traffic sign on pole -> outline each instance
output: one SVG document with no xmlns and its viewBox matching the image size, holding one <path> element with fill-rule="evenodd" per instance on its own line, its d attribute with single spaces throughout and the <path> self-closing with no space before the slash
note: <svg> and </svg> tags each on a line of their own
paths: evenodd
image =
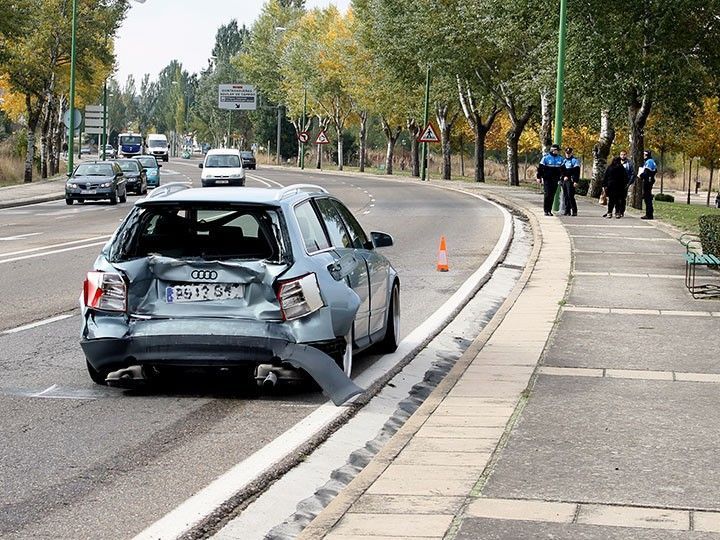
<svg viewBox="0 0 720 540">
<path fill-rule="evenodd" d="M 299 141 L 300 142 L 304 144 L 308 142 L 310 137 L 310 135 L 307 131 L 303 131 L 299 133 L 297 137 Z"/>
<path fill-rule="evenodd" d="M 220 84 L 218 87 L 218 105 L 220 109 L 233 110 L 256 110 L 256 91 L 254 85 L 242 84 Z"/>
<path fill-rule="evenodd" d="M 420 136 L 417 141 L 421 143 L 436 143 L 441 141 L 431 122 L 427 126 L 424 130 Z"/>
<path fill-rule="evenodd" d="M 321 130 L 318 134 L 315 141 L 315 144 L 327 144 L 330 142 L 329 138 L 328 138 L 325 130 Z"/>
</svg>

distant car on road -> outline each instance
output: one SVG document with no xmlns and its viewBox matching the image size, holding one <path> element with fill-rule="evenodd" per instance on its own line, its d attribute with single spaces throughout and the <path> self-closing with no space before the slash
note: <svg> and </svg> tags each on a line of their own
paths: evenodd
<svg viewBox="0 0 720 540">
<path fill-rule="evenodd" d="M 252 151 L 241 151 L 240 154 L 242 162 L 243 168 L 247 169 L 251 169 L 256 170 L 256 160 L 255 156 Z"/>
<path fill-rule="evenodd" d="M 154 156 L 159 160 L 161 159 L 166 162 L 169 160 L 169 147 L 166 135 L 152 133 L 147 135 L 146 140 L 146 153 Z"/>
<path fill-rule="evenodd" d="M 147 193 L 148 184 L 145 170 L 140 161 L 136 158 L 129 158 L 127 159 L 119 159 L 117 162 L 121 168 L 125 177 L 127 189 L 139 194 L 143 194 Z"/>
<path fill-rule="evenodd" d="M 151 187 L 154 188 L 160 186 L 160 168 L 163 166 L 158 163 L 156 158 L 152 155 L 141 155 L 136 158 L 145 169 L 147 187 Z"/>
<path fill-rule="evenodd" d="M 96 161 L 78 164 L 73 173 L 69 175 L 65 189 L 65 200 L 67 205 L 72 205 L 74 201 L 83 202 L 90 200 L 99 200 L 108 199 L 112 205 L 126 201 L 127 189 L 124 173 L 116 161 Z"/>
<path fill-rule="evenodd" d="M 117 152 L 115 148 L 110 144 L 106 144 L 108 145 L 105 145 L 105 155 L 106 159 L 113 159 L 117 157 Z"/>
<path fill-rule="evenodd" d="M 243 168 L 241 156 L 239 151 L 234 149 L 211 149 L 206 155 L 203 163 L 199 164 L 199 168 L 203 169 L 201 176 L 201 182 L 203 187 L 221 186 L 245 186 L 245 172 Z"/>
<path fill-rule="evenodd" d="M 269 387 L 279 381 L 299 381 L 308 373 L 338 405 L 361 391 L 350 379 L 354 352 L 376 345 L 385 353 L 397 350 L 400 320 L 399 277 L 390 263 L 377 249 L 394 243 L 388 234 L 373 231 L 369 237 L 345 205 L 320 187 L 300 184 L 278 189 L 250 188 L 239 190 L 231 188 L 196 189 L 172 182 L 157 189 L 146 198 L 138 201 L 95 262 L 84 283 L 82 306 L 82 345 L 90 377 L 98 384 L 133 385 L 179 367 L 238 371 Z"/>
<path fill-rule="evenodd" d="M 88 155 L 92 153 L 92 148 L 89 146 L 82 146 L 80 152 L 81 155 Z"/>
</svg>

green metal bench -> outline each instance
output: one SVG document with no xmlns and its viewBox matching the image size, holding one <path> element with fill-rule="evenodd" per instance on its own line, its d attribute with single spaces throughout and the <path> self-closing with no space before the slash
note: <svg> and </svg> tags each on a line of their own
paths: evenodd
<svg viewBox="0 0 720 540">
<path fill-rule="evenodd" d="M 714 283 L 704 283 L 698 284 L 696 281 L 696 270 L 698 266 L 704 266 L 710 268 L 716 268 L 720 267 L 720 257 L 713 254 L 705 254 L 701 252 L 701 245 L 700 240 L 697 236 L 689 234 L 683 234 L 680 238 L 680 243 L 686 247 L 686 253 L 684 254 L 685 266 L 685 286 L 695 299 L 700 298 L 707 298 L 720 296 L 720 282 Z"/>
</svg>

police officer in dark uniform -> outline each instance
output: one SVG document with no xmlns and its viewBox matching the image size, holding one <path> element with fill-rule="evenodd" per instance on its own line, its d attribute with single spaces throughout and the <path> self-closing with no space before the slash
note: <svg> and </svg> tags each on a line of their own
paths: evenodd
<svg viewBox="0 0 720 540">
<path fill-rule="evenodd" d="M 639 176 L 642 181 L 642 187 L 643 201 L 645 205 L 645 215 L 640 218 L 642 219 L 650 220 L 654 219 L 654 213 L 652 189 L 655 182 L 655 176 L 657 171 L 657 167 L 653 159 L 652 159 L 650 150 L 646 150 L 643 152 L 644 162 L 643 169 Z"/>
<path fill-rule="evenodd" d="M 564 215 L 568 215 L 577 216 L 577 206 L 575 196 L 575 187 L 580 177 L 580 161 L 574 156 L 572 147 L 565 148 L 565 155 L 563 163 L 561 178 L 561 184 L 565 210 Z"/>
<path fill-rule="evenodd" d="M 552 216 L 552 208 L 556 191 L 561 178 L 561 174 L 564 161 L 563 157 L 559 155 L 560 148 L 558 144 L 553 144 L 550 149 L 550 153 L 543 156 L 538 167 L 537 176 L 537 181 L 543 183 L 544 197 L 544 212 L 546 216 Z"/>
</svg>

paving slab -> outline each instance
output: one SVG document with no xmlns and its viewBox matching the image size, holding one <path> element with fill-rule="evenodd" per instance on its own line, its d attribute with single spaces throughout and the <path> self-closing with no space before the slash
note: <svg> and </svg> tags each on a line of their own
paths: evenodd
<svg viewBox="0 0 720 540">
<path fill-rule="evenodd" d="M 482 493 L 486 497 L 588 502 L 672 508 L 720 509 L 717 487 L 720 483 L 717 434 L 720 430 L 720 419 L 717 414 L 718 388 L 712 384 L 581 377 L 561 377 L 540 375 L 527 404 Z"/>
<path fill-rule="evenodd" d="M 593 237 L 605 239 L 610 238 L 624 239 L 629 237 L 632 238 L 669 238 L 666 233 L 652 226 L 640 226 L 628 221 L 610 221 L 605 225 L 600 224 L 596 227 L 573 226 L 573 224 L 567 222 L 567 230 L 571 239 Z"/>
<path fill-rule="evenodd" d="M 465 497 L 418 496 L 407 496 L 363 494 L 353 505 L 349 511 L 353 513 L 380 514 L 384 513 L 395 514 L 457 514 L 465 501 Z"/>
<path fill-rule="evenodd" d="M 693 299 L 681 280 L 675 281 L 659 278 L 635 278 L 608 276 L 588 276 L 582 275 L 573 277 L 572 287 L 567 302 L 572 305 L 585 306 L 648 309 L 695 311 L 720 311 L 720 299 L 705 299 L 699 300 Z"/>
<path fill-rule="evenodd" d="M 469 518 L 463 521 L 455 540 L 488 540 L 533 539 L 572 540 L 718 540 L 720 535 L 705 532 L 634 528 L 624 527 L 608 527 L 591 525 L 501 520 L 497 519 Z"/>
<path fill-rule="evenodd" d="M 547 366 L 649 370 L 665 370 L 695 373 L 720 373 L 720 354 L 708 354 L 708 351 L 720 351 L 720 337 L 718 320 L 711 317 L 702 318 L 666 316 L 640 316 L 571 312 L 563 312 L 560 316 L 560 324 L 553 334 L 542 363 Z"/>
<path fill-rule="evenodd" d="M 596 253 L 576 253 L 574 257 L 574 270 L 578 272 L 609 272 L 618 273 L 680 275 L 684 276 L 685 268 L 684 260 L 681 254 L 674 253 L 670 254 L 660 253 L 641 256 L 600 254 Z M 720 273 L 710 271 L 703 268 L 697 268 L 697 276 L 717 276 L 720 280 Z"/>
<path fill-rule="evenodd" d="M 417 538 L 435 537 L 442 536 L 452 522 L 453 515 L 423 515 L 401 514 L 346 514 L 332 532 L 338 535 L 355 536 L 366 535 L 391 536 Z"/>
<path fill-rule="evenodd" d="M 685 252 L 685 249 L 678 241 L 672 240 L 668 237 L 668 241 L 661 239 L 652 239 L 640 240 L 613 238 L 573 237 L 573 249 L 584 251 L 603 252 L 613 253 L 624 252 L 643 254 L 653 253 L 670 254 L 677 254 L 678 258 Z"/>
</svg>

